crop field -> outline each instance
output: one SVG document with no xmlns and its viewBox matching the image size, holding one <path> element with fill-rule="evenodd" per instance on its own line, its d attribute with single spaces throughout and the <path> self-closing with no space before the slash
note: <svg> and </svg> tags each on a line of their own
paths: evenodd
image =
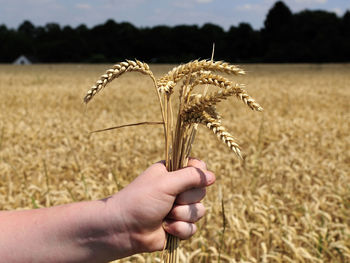
<svg viewBox="0 0 350 263">
<path fill-rule="evenodd" d="M 264 108 L 263 112 L 253 112 L 234 97 L 222 102 L 217 109 L 224 114 L 223 124 L 237 137 L 242 150 L 243 158 L 242 162 L 204 126 L 200 126 L 193 149 L 193 156 L 204 160 L 217 177 L 216 183 L 208 189 L 204 203 L 207 209 L 206 215 L 197 225 L 199 230 L 190 240 L 181 242 L 180 262 L 350 262 L 350 64 L 324 65 L 255 65 L 240 65 L 248 74 L 242 77 L 228 77 L 236 82 L 247 84 L 246 89 Z M 110 65 L 45 65 L 23 66 L 0 65 L 0 210 L 28 209 L 52 206 L 76 201 L 98 199 L 111 195 L 125 186 L 150 165 L 164 158 L 164 138 L 162 126 L 138 126 L 92 134 L 90 131 L 124 124 L 147 121 L 162 121 L 156 95 L 150 79 L 138 73 L 128 73 L 115 80 L 101 92 L 86 106 L 83 102 L 83 96 Z M 136 255 L 118 262 L 160 262 L 160 253 Z M 174 65 L 149 65 L 158 78 Z"/>
</svg>

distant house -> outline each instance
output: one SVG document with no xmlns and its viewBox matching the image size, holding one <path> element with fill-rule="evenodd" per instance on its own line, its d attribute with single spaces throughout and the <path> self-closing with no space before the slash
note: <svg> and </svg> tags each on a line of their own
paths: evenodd
<svg viewBox="0 0 350 263">
<path fill-rule="evenodd" d="M 27 58 L 26 56 L 22 55 L 18 57 L 13 63 L 13 64 L 20 65 L 28 65 L 32 64 L 32 61 Z"/>
</svg>

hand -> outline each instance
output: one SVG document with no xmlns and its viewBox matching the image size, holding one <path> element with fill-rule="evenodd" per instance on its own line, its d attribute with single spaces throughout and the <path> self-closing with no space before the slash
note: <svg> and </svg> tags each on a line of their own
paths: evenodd
<svg viewBox="0 0 350 263">
<path fill-rule="evenodd" d="M 214 174 L 206 170 L 205 164 L 198 160 L 190 159 L 188 167 L 174 172 L 168 172 L 162 162 L 154 164 L 121 191 L 107 199 L 95 201 L 80 202 L 47 208 L 21 211 L 0 211 L 0 257 L 3 262 L 105 262 L 143 252 L 149 252 L 163 249 L 166 239 L 166 232 L 184 239 L 188 238 L 194 234 L 196 230 L 194 223 L 204 215 L 204 208 L 200 201 L 205 195 L 205 188 L 215 182 Z"/>
<path fill-rule="evenodd" d="M 200 219 L 205 213 L 205 207 L 199 202 L 205 197 L 206 189 L 204 188 L 214 183 L 215 179 L 214 174 L 207 170 L 205 164 L 201 161 L 194 159 L 189 159 L 188 167 L 174 172 L 168 172 L 162 162 L 156 163 L 150 167 L 125 188 L 107 200 L 107 207 L 112 219 L 110 223 L 117 240 L 122 240 L 119 246 L 124 246 L 128 252 L 124 256 L 142 252 L 150 252 L 163 249 L 166 241 L 166 232 L 176 236 L 182 239 L 186 239 L 192 236 L 196 231 L 196 226 L 193 224 Z"/>
</svg>

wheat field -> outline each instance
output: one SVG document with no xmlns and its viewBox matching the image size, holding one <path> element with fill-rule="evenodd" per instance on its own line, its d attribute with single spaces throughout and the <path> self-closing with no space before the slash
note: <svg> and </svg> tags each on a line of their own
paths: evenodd
<svg viewBox="0 0 350 263">
<path fill-rule="evenodd" d="M 217 177 L 217 182 L 209 188 L 204 202 L 207 208 L 206 216 L 198 223 L 199 231 L 190 240 L 181 242 L 180 262 L 350 262 L 350 65 L 279 65 L 240 65 L 248 74 L 242 77 L 229 77 L 237 82 L 245 83 L 249 92 L 264 108 L 264 113 L 255 113 L 234 98 L 223 102 L 218 108 L 224 117 L 223 123 L 237 138 L 242 149 L 243 161 L 239 160 L 227 147 L 216 140 L 204 127 L 200 127 L 193 148 L 193 155 L 205 161 Z M 163 131 L 161 126 L 139 126 L 93 134 L 88 132 L 98 129 L 119 125 L 144 121 L 161 121 L 157 97 L 150 79 L 137 73 L 129 73 L 109 85 L 86 107 L 82 100 L 86 92 L 109 65 L 45 65 L 23 66 L 0 65 L 0 210 L 39 208 L 77 201 L 103 198 L 120 190 L 151 164 L 164 158 Z M 161 253 L 134 255 L 117 262 L 160 262 Z M 174 65 L 150 65 L 157 78 L 167 72 Z"/>
</svg>

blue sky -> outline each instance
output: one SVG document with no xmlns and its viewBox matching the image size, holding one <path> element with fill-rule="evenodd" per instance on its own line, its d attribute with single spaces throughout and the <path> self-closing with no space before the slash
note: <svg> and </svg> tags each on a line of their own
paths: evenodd
<svg viewBox="0 0 350 263">
<path fill-rule="evenodd" d="M 72 0 L 0 0 L 0 24 L 6 24 L 8 27 L 15 28 L 25 19 L 29 20 L 36 25 L 44 25 L 49 22 L 56 22 L 62 25 L 70 25 L 74 27 L 83 23 L 90 27 L 99 24 L 104 23 L 107 19 L 111 18 L 118 22 L 127 21 L 139 27 L 161 25 L 195 24 L 200 25 L 209 22 L 222 26 L 224 29 L 228 29 L 231 25 L 237 25 L 241 22 L 247 22 L 257 29 L 263 27 L 263 22 L 268 11 L 277 0 L 172 0 L 80 0 L 76 1 Z M 346 10 L 350 10 L 350 0 L 286 0 L 284 1 L 294 13 L 306 9 L 318 9 L 332 11 L 341 16 Z"/>
</svg>

